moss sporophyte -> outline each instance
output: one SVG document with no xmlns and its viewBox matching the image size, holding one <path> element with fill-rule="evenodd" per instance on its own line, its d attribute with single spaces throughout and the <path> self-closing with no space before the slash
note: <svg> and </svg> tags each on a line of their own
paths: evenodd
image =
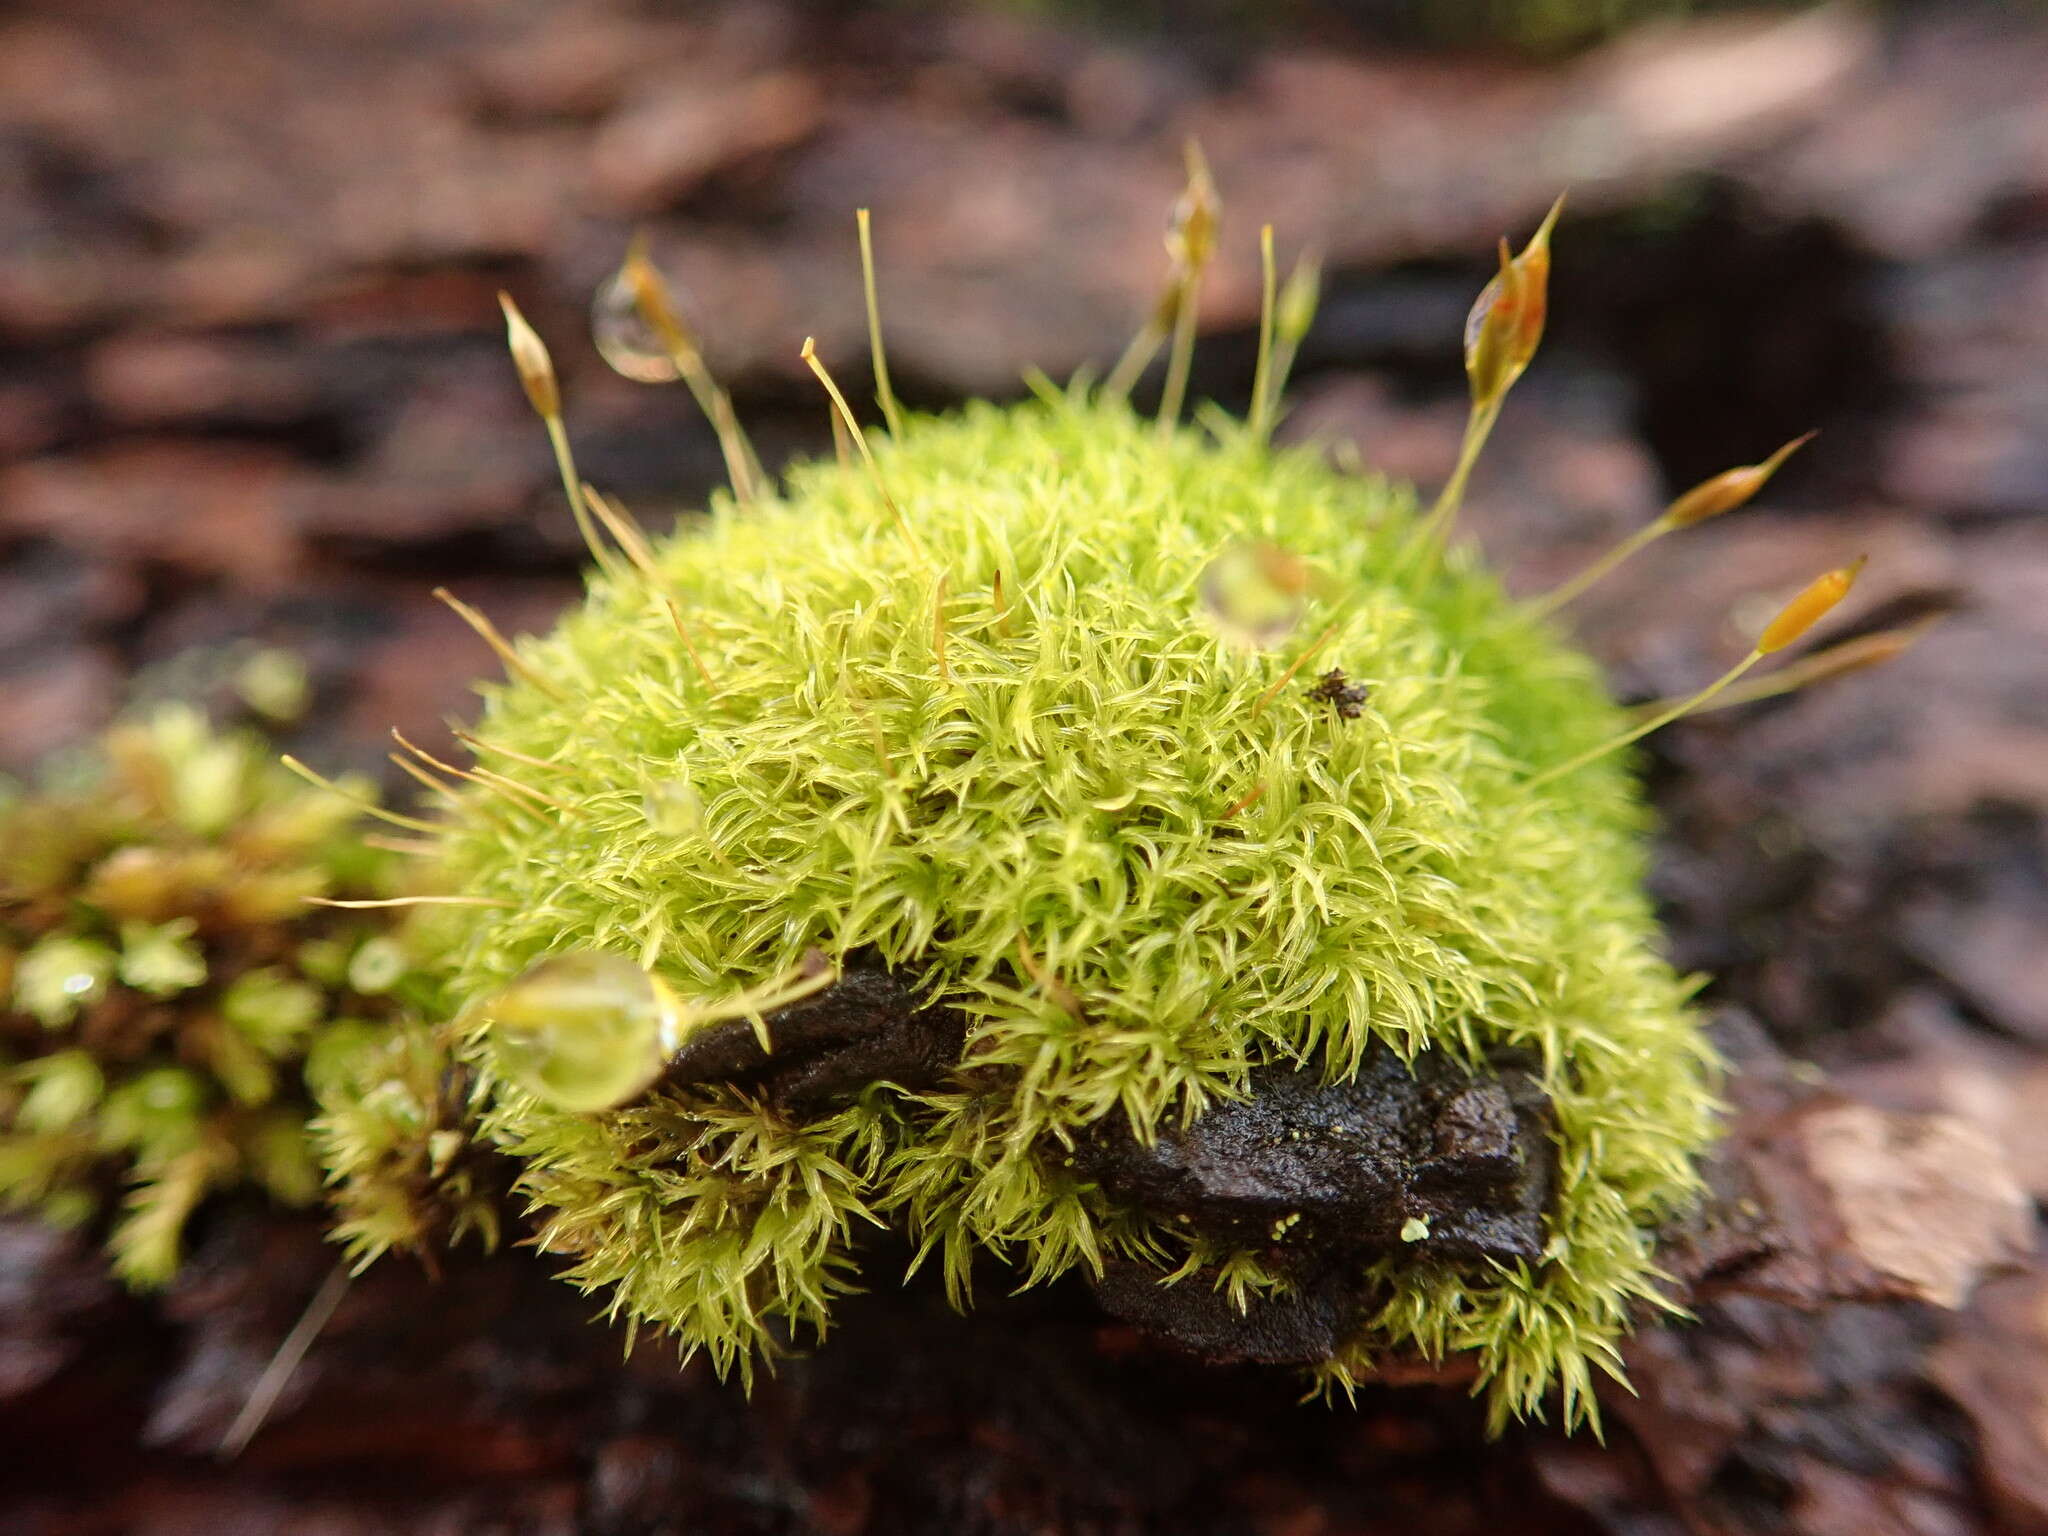
<svg viewBox="0 0 2048 1536">
<path fill-rule="evenodd" d="M 880 432 L 865 432 L 808 342 L 802 353 L 829 394 L 840 456 L 767 476 L 643 244 L 598 298 L 602 351 L 635 378 L 685 381 L 720 435 L 734 490 L 662 538 L 577 477 L 549 353 L 507 299 L 513 355 L 594 558 L 586 600 L 546 636 L 513 642 L 450 598 L 504 661 L 462 768 L 414 754 L 442 794 L 426 835 L 459 1022 L 452 1035 L 486 1136 L 516 1161 L 542 1244 L 621 1318 L 665 1328 L 731 1371 L 825 1332 L 835 1298 L 863 1283 L 861 1233 L 894 1227 L 964 1304 L 981 1254 L 1028 1284 L 1079 1270 L 1111 1309 L 1215 1356 L 1304 1362 L 1328 1388 L 1347 1389 L 1389 1354 L 1471 1355 L 1498 1421 L 1557 1399 L 1576 1423 L 1634 1314 L 1659 1305 L 1654 1235 L 1697 1194 L 1696 1159 L 1715 1135 L 1714 1063 L 1643 895 L 1647 814 L 1625 744 L 1684 709 L 1751 696 L 1736 676 L 1798 635 L 1846 592 L 1853 571 L 1830 573 L 1792 603 L 1742 665 L 1681 705 L 1631 716 L 1542 603 L 1518 603 L 1452 533 L 1470 464 L 1542 336 L 1553 216 L 1482 294 L 1465 339 L 1472 415 L 1457 473 L 1436 503 L 1269 441 L 1281 388 L 1316 301 L 1312 264 L 1279 281 L 1268 230 L 1260 370 L 1249 417 L 1180 424 L 1197 287 L 1216 237 L 1216 195 L 1198 162 L 1170 228 L 1165 296 L 1110 379 L 928 418 L 900 408 L 873 324 Z M 1749 499 L 1778 459 L 1690 492 L 1630 547 Z M 1165 346 L 1165 405 L 1144 418 L 1126 395 Z M 858 232 L 876 321 L 866 216 Z"/>
</svg>

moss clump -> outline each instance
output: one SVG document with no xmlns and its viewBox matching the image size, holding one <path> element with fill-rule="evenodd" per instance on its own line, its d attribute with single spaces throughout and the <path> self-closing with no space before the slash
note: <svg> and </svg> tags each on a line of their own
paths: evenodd
<svg viewBox="0 0 2048 1536">
<path fill-rule="evenodd" d="M 450 1062 L 446 1027 L 410 1011 L 387 1024 L 335 1026 L 305 1072 L 317 1109 L 309 1127 L 321 1165 L 327 1170 L 334 1237 L 360 1269 L 393 1249 L 413 1254 L 433 1269 L 439 1250 L 473 1236 L 488 1250 L 499 1242 L 504 1179 L 495 1161 L 474 1140 L 473 1082 Z"/>
<path fill-rule="evenodd" d="M 451 817 L 443 866 L 452 888 L 495 905 L 451 910 L 457 977 L 493 1135 L 522 1161 L 544 1241 L 628 1317 L 668 1327 L 727 1367 L 826 1321 L 831 1296 L 855 1283 L 854 1237 L 869 1220 L 902 1226 L 965 1295 L 972 1254 L 990 1249 L 1034 1281 L 1120 1257 L 1246 1298 L 1284 1284 L 1283 1244 L 1223 1252 L 1111 1202 L 1067 1154 L 1088 1128 L 1123 1115 L 1142 1138 L 1242 1092 L 1255 1066 L 1285 1061 L 1350 1075 L 1374 1043 L 1478 1065 L 1492 1052 L 1526 1052 L 1551 1099 L 1559 1174 L 1541 1263 L 1471 1265 L 1438 1258 L 1425 1238 L 1371 1268 L 1376 1308 L 1324 1374 L 1341 1386 L 1386 1350 L 1474 1351 L 1498 1413 L 1529 1410 L 1556 1384 L 1575 1419 L 1634 1307 L 1653 1296 L 1652 1227 L 1694 1193 L 1693 1157 L 1711 1138 L 1710 1061 L 1642 895 L 1645 812 L 1629 765 L 1614 757 L 1533 787 L 1531 779 L 1623 728 L 1590 660 L 1515 606 L 1465 553 L 1431 551 L 1408 494 L 1228 425 L 1170 432 L 1082 394 L 911 422 L 876 451 L 894 512 L 865 477 L 829 464 L 798 469 L 781 497 L 713 512 L 653 549 L 651 575 L 616 560 L 553 634 L 521 646 L 519 675 L 491 693 L 481 733 L 489 761 L 543 796 L 474 789 Z M 878 1084 L 830 1111 L 794 1116 L 736 1088 L 659 1085 L 609 1114 L 553 1109 L 492 1065 L 490 1002 L 538 961 L 588 950 L 646 965 L 687 1013 L 826 959 L 878 958 L 968 1019 L 963 1069 L 936 1091 Z M 1303 572 L 1302 624 L 1268 651 L 1240 644 L 1214 623 L 1217 577 L 1249 552 L 1280 551 Z M 1330 665 L 1367 691 L 1341 712 L 1311 687 Z"/>
<path fill-rule="evenodd" d="M 338 1073 L 355 1050 L 380 1042 L 406 1009 L 431 1002 L 432 991 L 384 915 L 312 908 L 308 897 L 383 897 L 395 887 L 394 857 L 363 843 L 353 808 L 286 773 L 260 734 L 215 731 L 194 708 L 170 703 L 115 728 L 92 750 L 54 766 L 42 784 L 0 803 L 0 1201 L 70 1225 L 95 1220 L 121 1197 L 109 1242 L 118 1272 L 134 1285 L 162 1284 L 176 1271 L 186 1223 L 206 1195 L 247 1185 L 293 1207 L 317 1198 L 321 1173 L 306 1132 L 310 1080 Z"/>
</svg>

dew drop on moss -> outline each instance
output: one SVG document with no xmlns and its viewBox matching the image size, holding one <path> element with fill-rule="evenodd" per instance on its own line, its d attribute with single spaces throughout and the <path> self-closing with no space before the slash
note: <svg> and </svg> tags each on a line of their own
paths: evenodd
<svg viewBox="0 0 2048 1536">
<path fill-rule="evenodd" d="M 679 377 L 679 369 L 660 339 L 642 317 L 627 273 L 621 270 L 600 286 L 594 298 L 591 313 L 592 340 L 601 357 L 618 373 L 637 382 L 655 384 L 673 382 Z"/>
<path fill-rule="evenodd" d="M 1239 543 L 1226 548 L 1203 569 L 1198 586 L 1203 609 L 1220 632 L 1235 643 L 1266 649 L 1282 642 L 1298 628 L 1305 614 L 1308 573 L 1301 560 L 1271 544 Z"/>
<path fill-rule="evenodd" d="M 555 1108 L 579 1114 L 615 1108 L 644 1091 L 657 1078 L 675 1029 L 675 1010 L 665 990 L 648 972 L 622 957 L 594 952 L 562 955 L 536 964 L 510 985 L 488 1009 L 488 1041 L 497 1067 L 505 1076 Z"/>
<path fill-rule="evenodd" d="M 374 996 L 389 991 L 403 976 L 408 967 L 405 952 L 395 940 L 386 935 L 377 935 L 366 940 L 351 959 L 347 972 L 348 984 L 356 991 L 366 996 Z"/>
<path fill-rule="evenodd" d="M 658 833 L 679 836 L 698 832 L 702 826 L 702 805 L 691 785 L 678 780 L 649 778 L 643 785 L 642 812 L 649 827 Z"/>
</svg>

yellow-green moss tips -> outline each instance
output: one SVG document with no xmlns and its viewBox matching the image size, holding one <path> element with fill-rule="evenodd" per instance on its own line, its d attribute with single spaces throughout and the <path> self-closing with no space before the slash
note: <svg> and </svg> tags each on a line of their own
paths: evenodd
<svg viewBox="0 0 2048 1536">
<path fill-rule="evenodd" d="M 489 1131 L 523 1163 L 544 1241 L 627 1316 L 670 1327 L 726 1367 L 826 1324 L 831 1297 L 854 1282 L 863 1225 L 900 1225 L 964 1296 L 972 1254 L 989 1249 L 1032 1281 L 1122 1258 L 1247 1297 L 1288 1283 L 1261 1248 L 1227 1252 L 1115 1202 L 1076 1168 L 1068 1149 L 1115 1115 L 1145 1137 L 1242 1092 L 1255 1066 L 1296 1061 L 1344 1078 L 1376 1043 L 1482 1067 L 1490 1054 L 1519 1052 L 1549 1094 L 1558 1171 L 1540 1263 L 1446 1262 L 1419 1230 L 1363 1276 L 1376 1300 L 1323 1374 L 1347 1385 L 1386 1350 L 1474 1351 L 1498 1413 L 1533 1410 L 1554 1386 L 1575 1420 L 1636 1306 L 1653 1297 L 1652 1231 L 1695 1192 L 1692 1160 L 1713 1135 L 1710 1056 L 1657 942 L 1642 884 L 1645 813 L 1627 762 L 1612 756 L 1541 786 L 1531 781 L 1626 727 L 1588 659 L 1520 611 L 1461 550 L 1418 561 L 1410 497 L 1228 427 L 1170 432 L 1079 392 L 907 424 L 874 446 L 881 482 L 828 464 L 799 469 L 781 496 L 714 506 L 708 519 L 593 577 L 589 597 L 490 696 L 478 742 L 569 810 L 470 786 L 443 838 L 446 888 L 492 904 L 448 909 L 460 999 L 484 1018 L 508 985 L 551 956 L 607 954 L 647 969 L 687 1010 L 803 970 L 807 953 L 876 959 L 967 1020 L 963 1069 L 938 1087 L 876 1084 L 826 1112 L 796 1115 L 738 1087 L 657 1085 L 608 1114 L 547 1103 L 474 1032 Z M 1300 563 L 1303 623 L 1268 650 L 1221 631 L 1204 605 L 1204 575 L 1226 551 L 1271 548 Z M 1342 669 L 1345 711 L 1311 686 L 1324 668 Z"/>
<path fill-rule="evenodd" d="M 0 804 L 0 1205 L 31 1208 L 59 1224 L 91 1223 L 119 1204 L 107 1238 L 118 1274 L 136 1286 L 163 1284 L 178 1268 L 188 1222 L 207 1195 L 251 1187 L 286 1205 L 306 1206 L 319 1196 L 321 1175 L 305 1126 L 315 1080 L 360 1045 L 381 1040 L 408 1008 L 439 1006 L 407 950 L 381 921 L 308 907 L 309 897 L 382 899 L 396 886 L 396 858 L 364 843 L 351 806 L 287 774 L 256 732 L 214 730 L 194 708 L 168 704 L 118 725 L 90 750 L 53 766 L 45 784 Z M 291 667 L 269 661 L 264 698 L 289 706 Z"/>
</svg>

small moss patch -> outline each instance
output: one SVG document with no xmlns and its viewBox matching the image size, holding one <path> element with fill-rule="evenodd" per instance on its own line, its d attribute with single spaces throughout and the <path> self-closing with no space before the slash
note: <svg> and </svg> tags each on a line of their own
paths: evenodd
<svg viewBox="0 0 2048 1536">
<path fill-rule="evenodd" d="M 1546 1257 L 1536 1264 L 1450 1264 L 1419 1238 L 1375 1266 L 1377 1309 L 1323 1375 L 1348 1386 L 1384 1351 L 1475 1352 L 1497 1416 L 1533 1410 L 1557 1386 L 1569 1420 L 1590 1412 L 1590 1368 L 1612 1370 L 1630 1311 L 1653 1296 L 1652 1227 L 1695 1192 L 1694 1157 L 1712 1136 L 1711 1061 L 1642 894 L 1646 816 L 1629 762 L 1617 755 L 1533 788 L 1528 780 L 1626 727 L 1589 658 L 1523 612 L 1464 554 L 1419 559 L 1409 494 L 1227 427 L 1162 435 L 1123 408 L 1074 396 L 913 421 L 876 451 L 901 523 L 863 475 L 826 462 L 797 470 L 781 497 L 712 512 L 654 547 L 655 580 L 618 561 L 553 633 L 518 648 L 533 678 L 491 690 L 483 760 L 546 798 L 470 790 L 448 831 L 449 888 L 504 905 L 449 908 L 461 997 L 479 1006 L 546 955 L 600 949 L 647 965 L 679 998 L 713 1004 L 824 957 L 876 956 L 969 1019 L 964 1072 L 940 1091 L 875 1086 L 841 1109 L 799 1121 L 730 1088 L 663 1088 L 608 1114 L 566 1114 L 491 1073 L 486 1025 L 472 1051 L 490 1086 L 489 1131 L 523 1161 L 546 1243 L 629 1318 L 671 1328 L 727 1368 L 826 1324 L 831 1297 L 856 1283 L 856 1237 L 870 1221 L 903 1226 L 964 1296 L 972 1254 L 992 1249 L 1033 1282 L 1118 1257 L 1243 1297 L 1285 1283 L 1261 1250 L 1228 1252 L 1117 1207 L 1064 1154 L 1083 1130 L 1120 1113 L 1143 1135 L 1240 1093 L 1255 1066 L 1286 1060 L 1344 1077 L 1376 1040 L 1403 1054 L 1524 1052 L 1551 1099 L 1559 1165 Z M 1227 551 L 1271 546 L 1311 573 L 1301 624 L 1266 650 L 1233 641 L 1205 607 L 1203 573 Z M 1332 667 L 1347 681 L 1343 711 L 1315 688 Z"/>
</svg>

